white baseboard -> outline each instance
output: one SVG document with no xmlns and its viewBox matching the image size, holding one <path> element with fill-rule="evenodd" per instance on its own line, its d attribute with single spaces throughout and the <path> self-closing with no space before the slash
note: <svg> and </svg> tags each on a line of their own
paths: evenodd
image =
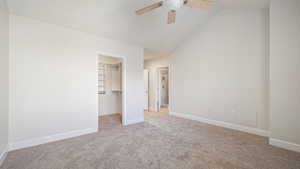
<svg viewBox="0 0 300 169">
<path fill-rule="evenodd" d="M 125 126 L 130 125 L 131 125 L 144 122 L 144 119 L 135 119 L 133 120 L 127 120 L 125 124 L 124 123 Z"/>
<path fill-rule="evenodd" d="M 98 117 L 110 115 L 114 115 L 121 114 L 123 113 L 109 113 L 107 114 L 98 114 Z"/>
<path fill-rule="evenodd" d="M 293 143 L 277 139 L 271 138 L 269 140 L 269 144 L 274 146 L 289 150 L 296 152 L 300 152 L 300 145 L 298 144 Z"/>
<path fill-rule="evenodd" d="M 0 152 L 0 167 L 1 167 L 7 155 L 8 149 L 8 145 L 6 145 L 3 150 L 3 152 Z"/>
<path fill-rule="evenodd" d="M 226 122 L 214 120 L 209 119 L 200 117 L 200 116 L 190 114 L 186 114 L 180 113 L 170 112 L 170 116 L 171 115 L 179 117 L 184 118 L 201 122 L 213 125 L 222 127 L 231 129 L 236 130 L 253 134 L 266 137 L 269 137 L 269 131 L 259 129 L 255 128 L 253 128 L 245 126 L 234 124 Z"/>
<path fill-rule="evenodd" d="M 28 140 L 13 142 L 9 144 L 9 151 L 17 150 L 19 149 L 26 148 L 39 145 L 48 143 L 56 141 L 62 140 L 79 136 L 87 134 L 90 134 L 98 131 L 98 129 L 96 128 L 89 128 L 91 129 L 78 130 L 54 135 L 37 138 L 30 139 Z"/>
</svg>

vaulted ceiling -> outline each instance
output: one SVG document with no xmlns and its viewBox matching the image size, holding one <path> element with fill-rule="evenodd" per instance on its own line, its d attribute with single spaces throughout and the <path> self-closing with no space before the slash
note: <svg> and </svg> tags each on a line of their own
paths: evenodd
<svg viewBox="0 0 300 169">
<path fill-rule="evenodd" d="M 6 8 L 6 1 L 4 0 L 0 0 L 0 8 Z"/>
<path fill-rule="evenodd" d="M 177 17 L 176 24 L 170 25 L 166 24 L 168 8 L 160 8 L 143 15 L 139 16 L 133 12 L 138 9 L 159 1 L 160 0 L 7 0 L 10 12 L 19 15 L 26 16 L 43 21 L 67 27 L 108 38 L 119 40 L 130 43 L 139 45 L 155 51 L 168 52 L 172 50 L 192 32 L 199 28 L 206 20 L 221 8 L 221 4 L 220 1 L 226 1 L 222 4 L 229 5 L 236 4 L 237 0 L 215 0 L 215 4 L 213 8 L 203 10 L 184 7 L 177 12 Z M 258 2 L 267 1 L 265 0 L 238 0 L 240 1 L 251 2 L 255 1 Z"/>
</svg>

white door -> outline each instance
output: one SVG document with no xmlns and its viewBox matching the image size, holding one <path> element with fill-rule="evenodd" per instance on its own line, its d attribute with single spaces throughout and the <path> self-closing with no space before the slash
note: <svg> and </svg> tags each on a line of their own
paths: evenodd
<svg viewBox="0 0 300 169">
<path fill-rule="evenodd" d="M 149 107 L 148 102 L 149 104 L 149 70 L 145 69 L 144 70 L 144 109 L 146 110 L 150 109 L 147 107 Z"/>
</svg>

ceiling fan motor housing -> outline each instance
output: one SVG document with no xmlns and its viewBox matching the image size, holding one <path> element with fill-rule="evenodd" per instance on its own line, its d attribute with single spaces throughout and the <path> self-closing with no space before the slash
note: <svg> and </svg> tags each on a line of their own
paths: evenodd
<svg viewBox="0 0 300 169">
<path fill-rule="evenodd" d="M 176 10 L 182 7 L 184 3 L 184 0 L 167 0 L 167 4 L 168 8 L 170 8 L 172 10 Z"/>
</svg>

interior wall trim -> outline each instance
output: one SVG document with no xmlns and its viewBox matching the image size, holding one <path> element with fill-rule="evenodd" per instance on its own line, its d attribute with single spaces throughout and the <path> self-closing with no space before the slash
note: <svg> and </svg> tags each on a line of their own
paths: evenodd
<svg viewBox="0 0 300 169">
<path fill-rule="evenodd" d="M 171 115 L 187 119 L 192 120 L 198 121 L 204 123 L 213 125 L 217 126 L 231 129 L 240 131 L 265 137 L 269 137 L 270 136 L 270 132 L 269 131 L 256 128 L 253 128 L 245 126 L 235 124 L 221 121 L 213 120 L 205 118 L 198 116 L 197 115 L 180 113 L 170 112 L 170 116 Z"/>
<path fill-rule="evenodd" d="M 269 144 L 277 147 L 285 149 L 296 152 L 300 152 L 300 145 L 298 144 L 293 143 L 286 141 L 278 139 L 272 138 L 269 139 Z"/>
<path fill-rule="evenodd" d="M 90 129 L 77 130 L 69 132 L 58 134 L 42 137 L 25 140 L 21 141 L 13 142 L 9 143 L 9 151 L 13 151 L 16 150 L 30 147 L 48 143 L 56 141 L 58 141 L 71 138 L 76 137 L 83 135 L 94 133 L 98 131 L 98 129 L 96 128 L 88 128 Z"/>
<path fill-rule="evenodd" d="M 1 152 L 0 157 L 0 167 L 1 167 L 7 155 L 8 150 L 8 146 L 7 144 L 4 148 L 3 152 Z"/>
<path fill-rule="evenodd" d="M 137 119 L 127 120 L 126 123 L 122 124 L 125 126 L 136 124 L 145 122 L 144 121 L 144 117 L 143 119 Z"/>
</svg>

